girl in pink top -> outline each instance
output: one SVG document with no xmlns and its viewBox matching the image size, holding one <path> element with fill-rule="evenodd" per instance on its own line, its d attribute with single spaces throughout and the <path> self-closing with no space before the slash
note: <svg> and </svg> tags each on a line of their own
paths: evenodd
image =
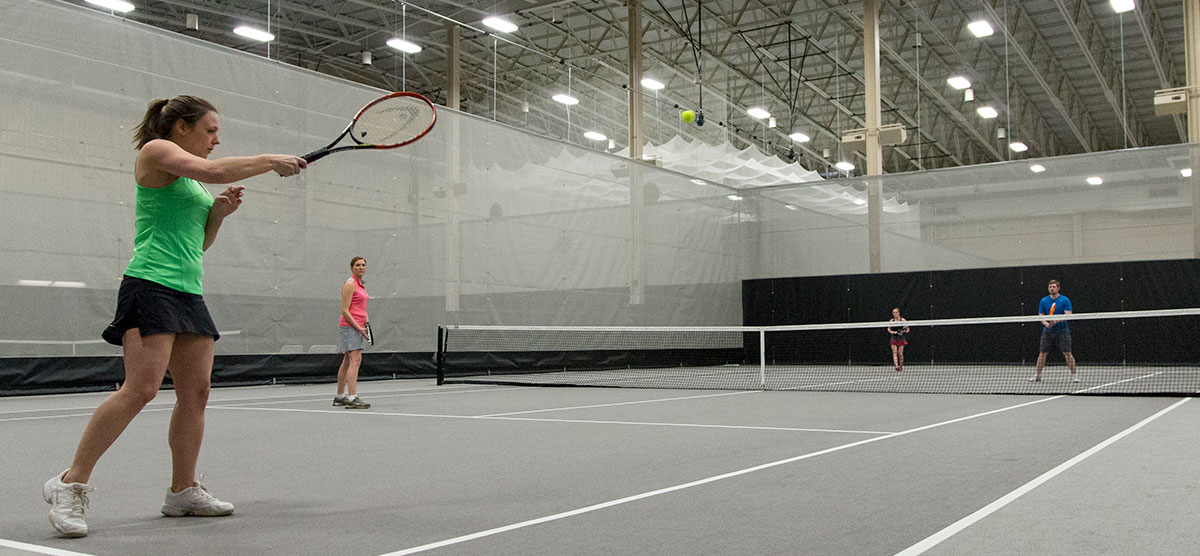
<svg viewBox="0 0 1200 556">
<path fill-rule="evenodd" d="M 367 265 L 364 257 L 353 257 L 350 264 L 352 277 L 344 282 L 341 289 L 341 313 L 339 335 L 339 352 L 345 354 L 338 370 L 337 391 L 333 401 L 333 406 L 342 406 L 348 409 L 368 409 L 370 405 L 361 399 L 356 392 L 357 379 L 363 350 L 369 337 L 367 325 L 369 321 L 366 308 L 369 297 L 365 289 L 363 279 Z"/>
</svg>

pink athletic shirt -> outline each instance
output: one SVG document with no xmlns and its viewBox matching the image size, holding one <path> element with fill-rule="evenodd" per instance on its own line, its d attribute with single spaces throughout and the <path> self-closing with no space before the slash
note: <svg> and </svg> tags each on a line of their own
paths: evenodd
<svg viewBox="0 0 1200 556">
<path fill-rule="evenodd" d="M 355 287 L 349 306 L 349 312 L 360 327 L 366 326 L 366 307 L 369 297 L 362 282 L 352 276 L 348 281 L 353 280 Z M 345 320 L 344 315 L 340 317 L 340 326 L 347 327 L 352 326 Z"/>
</svg>

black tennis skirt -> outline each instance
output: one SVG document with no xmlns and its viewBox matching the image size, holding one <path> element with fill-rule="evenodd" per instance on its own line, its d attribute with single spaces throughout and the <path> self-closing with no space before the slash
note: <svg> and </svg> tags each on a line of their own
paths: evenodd
<svg viewBox="0 0 1200 556">
<path fill-rule="evenodd" d="M 124 332 L 137 327 L 142 337 L 163 333 L 190 334 L 213 337 L 214 341 L 219 339 L 219 333 L 201 296 L 172 289 L 155 282 L 125 275 L 122 280 L 118 295 L 116 312 L 113 322 L 102 332 L 102 338 L 110 344 L 122 345 Z"/>
</svg>

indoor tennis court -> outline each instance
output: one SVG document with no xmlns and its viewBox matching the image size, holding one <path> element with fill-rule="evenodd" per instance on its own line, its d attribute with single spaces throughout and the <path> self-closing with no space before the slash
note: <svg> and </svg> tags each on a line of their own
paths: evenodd
<svg viewBox="0 0 1200 556">
<path fill-rule="evenodd" d="M 1192 398 L 889 394 L 434 385 L 425 379 L 371 382 L 371 411 L 349 412 L 330 407 L 326 385 L 215 389 L 209 406 L 209 431 L 200 467 L 212 491 L 238 505 L 234 515 L 222 518 L 166 519 L 158 513 L 169 458 L 162 436 L 173 398 L 167 390 L 141 414 L 93 474 L 100 488 L 91 495 L 92 534 L 85 540 L 57 539 L 45 522 L 45 505 L 36 493 L 47 461 L 63 461 L 102 393 L 0 399 L 0 430 L 8 449 L 2 494 L 0 554 L 151 555 L 170 545 L 174 554 L 744 554 L 1184 554 L 1200 539 L 1187 522 L 1199 512 L 1194 465 L 1198 447 L 1188 441 L 1200 416 Z"/>
<path fill-rule="evenodd" d="M 1200 98 L 1185 78 L 1200 75 L 1200 11 L 1200 0 L 1150 0 L 1071 3 L 867 0 L 707 1 L 177 0 L 0 0 L 0 446 L 0 556 L 285 555 L 822 555 L 1191 555 L 1200 541 L 1199 447 L 1200 331 Z M 114 318 L 147 221 L 170 222 L 186 212 L 192 226 L 189 274 L 215 327 L 171 336 L 212 346 L 211 393 L 186 360 L 168 360 L 162 389 L 101 456 L 87 484 L 47 505 L 46 478 L 68 466 L 103 404 L 160 383 L 126 371 L 147 352 L 101 339 Z M 204 437 L 197 470 L 212 495 L 237 506 L 231 516 L 166 518 L 160 502 L 172 482 L 173 414 Z M 219 112 L 152 136 L 144 125 L 158 101 L 195 95 Z M 181 179 L 221 211 L 166 210 L 146 219 L 143 190 L 168 190 Z M 140 183 L 146 138 L 192 156 L 152 158 L 156 187 Z M 259 164 L 237 181 L 194 160 L 209 155 Z M 363 108 L 399 98 L 422 100 L 366 126 Z M 86 537 L 51 517 L 86 512 Z M 358 351 L 356 391 L 338 387 Z M 373 145 L 399 126 L 421 131 Z"/>
</svg>

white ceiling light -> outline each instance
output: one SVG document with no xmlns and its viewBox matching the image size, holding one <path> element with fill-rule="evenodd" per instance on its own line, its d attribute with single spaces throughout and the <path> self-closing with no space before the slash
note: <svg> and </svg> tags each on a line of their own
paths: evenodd
<svg viewBox="0 0 1200 556">
<path fill-rule="evenodd" d="M 664 84 L 652 78 L 646 77 L 641 80 L 641 85 L 646 88 L 652 90 L 656 91 L 665 88 Z"/>
<path fill-rule="evenodd" d="M 131 3 L 120 0 L 84 0 L 88 3 L 114 11 L 123 13 L 127 13 L 134 10 L 135 6 Z"/>
<path fill-rule="evenodd" d="M 761 120 L 766 119 L 770 117 L 770 113 L 764 109 L 760 107 L 751 107 L 746 111 L 748 115 L 753 118 Z"/>
<path fill-rule="evenodd" d="M 967 87 L 964 91 L 964 102 L 972 102 L 975 98 L 973 89 Z"/>
<path fill-rule="evenodd" d="M 793 141 L 802 143 L 810 141 L 812 139 L 807 135 L 800 132 L 795 132 L 789 135 L 789 136 Z"/>
<path fill-rule="evenodd" d="M 503 18 L 492 16 L 482 20 L 482 23 L 486 26 L 503 33 L 511 33 L 517 31 L 519 27 Z"/>
<path fill-rule="evenodd" d="M 971 87 L 971 82 L 965 77 L 956 75 L 951 77 L 947 79 L 947 83 L 954 88 L 960 90 L 965 89 Z"/>
<path fill-rule="evenodd" d="M 234 33 L 244 37 L 262 42 L 269 42 L 275 40 L 275 35 L 259 29 L 247 26 L 238 26 L 233 29 Z"/>
<path fill-rule="evenodd" d="M 388 46 L 409 54 L 416 54 L 422 50 L 421 46 L 406 40 L 399 38 L 393 38 L 386 41 Z"/>
<path fill-rule="evenodd" d="M 82 288 L 86 287 L 86 283 L 77 281 L 47 280 L 37 280 L 19 279 L 17 285 L 24 286 L 53 287 L 74 288 Z"/>
<path fill-rule="evenodd" d="M 737 194 L 730 194 L 726 196 L 726 197 L 731 200 L 735 201 L 739 201 L 743 199 L 743 197 Z"/>
<path fill-rule="evenodd" d="M 1039 164 L 1035 164 L 1030 166 L 1030 170 L 1035 173 L 1040 173 L 1045 171 L 1046 169 L 1045 167 Z"/>
<path fill-rule="evenodd" d="M 1103 184 L 1103 179 L 1097 176 L 1087 177 L 1087 183 L 1091 185 L 1096 186 Z"/>
<path fill-rule="evenodd" d="M 977 109 L 978 115 L 984 118 L 989 119 L 995 118 L 998 116 L 998 112 L 994 108 L 990 106 L 984 106 Z"/>
<path fill-rule="evenodd" d="M 994 30 L 988 21 L 984 20 L 978 20 L 968 24 L 968 28 L 973 35 L 979 38 L 987 37 L 993 34 Z"/>
<path fill-rule="evenodd" d="M 1028 146 L 1022 142 L 1017 141 L 1009 144 L 1009 148 L 1014 152 L 1024 152 L 1028 150 Z"/>
<path fill-rule="evenodd" d="M 840 161 L 835 164 L 835 167 L 845 172 L 852 171 L 855 167 L 855 165 L 847 161 Z"/>
<path fill-rule="evenodd" d="M 579 103 L 579 100 L 576 98 L 566 94 L 560 93 L 555 95 L 551 98 L 555 101 L 568 106 L 571 106 Z"/>
<path fill-rule="evenodd" d="M 588 131 L 584 133 L 584 137 L 594 141 L 603 141 L 607 140 L 607 136 L 601 133 L 594 131 Z"/>
<path fill-rule="evenodd" d="M 1131 11 L 1135 9 L 1135 4 L 1134 0 L 1110 0 L 1110 4 L 1114 12 L 1121 13 Z"/>
<path fill-rule="evenodd" d="M 1192 175 L 1192 169 L 1190 168 L 1185 168 L 1180 170 L 1180 173 L 1182 177 L 1191 177 Z"/>
<path fill-rule="evenodd" d="M 791 204 L 787 204 L 783 205 L 789 210 L 798 210 L 799 208 L 798 206 Z"/>
</svg>

